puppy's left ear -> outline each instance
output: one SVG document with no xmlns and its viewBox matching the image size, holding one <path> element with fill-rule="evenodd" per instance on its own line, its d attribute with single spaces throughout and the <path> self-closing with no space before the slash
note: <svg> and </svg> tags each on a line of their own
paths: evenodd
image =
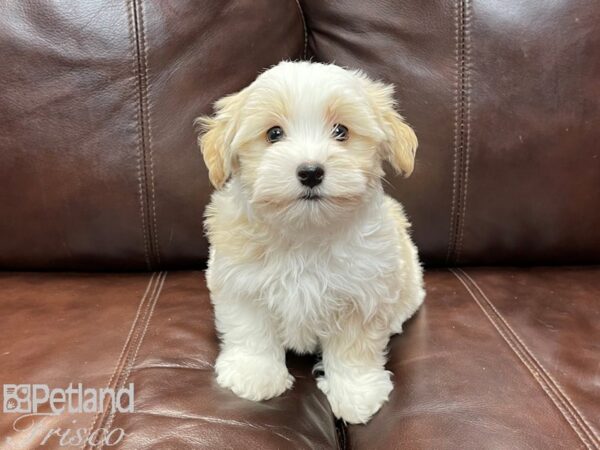
<svg viewBox="0 0 600 450">
<path fill-rule="evenodd" d="M 368 79 L 363 74 L 362 78 L 368 95 L 371 101 L 376 116 L 381 126 L 384 136 L 381 146 L 382 158 L 390 162 L 393 168 L 399 173 L 403 174 L 404 177 L 408 177 L 413 171 L 414 167 L 414 163 L 418 141 L 413 129 L 407 125 L 402 117 L 396 110 L 396 103 L 394 99 L 394 86 L 390 85 Z"/>
</svg>

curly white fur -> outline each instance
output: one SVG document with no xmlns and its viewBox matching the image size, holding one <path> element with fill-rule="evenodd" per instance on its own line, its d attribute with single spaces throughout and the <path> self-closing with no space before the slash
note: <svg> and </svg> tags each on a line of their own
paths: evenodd
<svg viewBox="0 0 600 450">
<path fill-rule="evenodd" d="M 336 416 L 350 423 L 366 423 L 379 409 L 392 391 L 391 373 L 385 370 L 386 348 L 390 335 L 401 332 L 402 325 L 418 308 L 424 299 L 422 272 L 401 205 L 383 193 L 381 163 L 386 158 L 399 173 L 411 174 L 417 138 L 395 110 L 392 87 L 371 80 L 359 72 L 346 70 L 333 65 L 283 62 L 262 74 L 251 86 L 218 102 L 215 117 L 199 119 L 204 128 L 200 143 L 216 191 L 206 212 L 206 229 L 211 245 L 207 278 L 223 348 L 216 362 L 217 382 L 242 397 L 257 401 L 272 398 L 292 387 L 293 379 L 285 365 L 286 348 L 301 353 L 321 351 L 324 375 L 318 378 L 318 386 L 326 395 Z M 326 171 L 322 184 L 313 188 L 320 200 L 301 199 L 306 190 L 296 178 L 296 168 L 306 161 L 321 163 Z M 279 142 L 269 144 L 265 138 L 266 131 L 273 126 L 281 126 L 286 136 Z M 330 135 L 335 124 L 347 125 L 350 137 L 342 143 Z"/>
</svg>

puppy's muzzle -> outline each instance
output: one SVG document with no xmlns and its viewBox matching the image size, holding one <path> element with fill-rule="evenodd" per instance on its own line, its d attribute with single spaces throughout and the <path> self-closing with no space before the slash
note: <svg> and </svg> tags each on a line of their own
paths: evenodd
<svg viewBox="0 0 600 450">
<path fill-rule="evenodd" d="M 325 175 L 325 171 L 322 165 L 313 163 L 305 163 L 300 165 L 297 169 L 297 176 L 301 184 L 310 188 L 317 186 L 322 183 Z"/>
</svg>

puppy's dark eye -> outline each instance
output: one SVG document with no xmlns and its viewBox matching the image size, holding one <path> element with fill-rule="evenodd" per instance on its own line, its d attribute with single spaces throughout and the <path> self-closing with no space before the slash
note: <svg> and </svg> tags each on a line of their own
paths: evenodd
<svg viewBox="0 0 600 450">
<path fill-rule="evenodd" d="M 267 131 L 266 136 L 268 142 L 270 143 L 274 143 L 280 141 L 284 136 L 284 132 L 282 128 L 278 126 L 274 126 Z"/>
<path fill-rule="evenodd" d="M 335 124 L 332 131 L 332 135 L 336 140 L 340 141 L 344 141 L 348 139 L 349 132 L 347 127 L 341 124 Z"/>
</svg>

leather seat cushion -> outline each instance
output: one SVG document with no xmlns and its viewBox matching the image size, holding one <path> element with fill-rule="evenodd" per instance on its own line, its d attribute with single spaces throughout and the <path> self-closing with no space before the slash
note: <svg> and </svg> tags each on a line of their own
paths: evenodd
<svg viewBox="0 0 600 450">
<path fill-rule="evenodd" d="M 0 383 L 31 384 L 38 382 L 65 389 L 70 383 L 99 388 L 135 385 L 135 413 L 73 414 L 35 418 L 40 427 L 26 431 L 14 432 L 13 422 L 20 414 L 8 413 L 0 415 L 0 440 L 9 439 L 18 448 L 37 448 L 49 430 L 57 428 L 122 428 L 126 434 L 120 445 L 111 448 L 262 448 L 337 448 L 335 425 L 328 403 L 316 386 L 311 374 L 313 359 L 304 357 L 290 357 L 288 364 L 296 380 L 293 390 L 275 399 L 260 404 L 242 399 L 216 385 L 213 371 L 218 345 L 208 293 L 202 272 L 174 272 L 150 274 L 62 274 L 0 273 L 0 355 Z M 54 436 L 46 442 L 45 448 L 59 448 L 59 438 Z M 23 428 L 32 425 L 26 422 L 17 426 Z"/>
<path fill-rule="evenodd" d="M 598 359 L 600 352 L 600 268 L 572 268 L 431 270 L 426 274 L 427 298 L 424 306 L 391 343 L 389 368 L 394 374 L 395 388 L 389 401 L 367 426 L 336 426 L 325 397 L 317 390 L 311 371 L 313 358 L 290 356 L 288 364 L 296 379 L 294 388 L 279 398 L 261 403 L 245 401 L 216 385 L 212 368 L 219 349 L 207 290 L 202 272 L 182 272 L 146 274 L 68 274 L 0 273 L 0 305 L 1 383 L 44 383 L 57 388 L 81 382 L 87 387 L 118 387 L 135 383 L 135 413 L 71 414 L 35 418 L 42 425 L 27 432 L 15 432 L 12 425 L 18 414 L 0 414 L 0 435 L 18 448 L 36 447 L 52 428 L 123 429 L 127 436 L 117 448 L 347 448 L 359 449 L 425 448 L 502 448 L 597 448 L 600 411 Z M 59 448 L 56 435 L 48 441 L 45 448 Z"/>
<path fill-rule="evenodd" d="M 484 268 L 431 272 L 426 277 L 427 297 L 424 307 L 407 326 L 403 335 L 393 339 L 388 367 L 394 373 L 395 387 L 390 400 L 367 426 L 349 427 L 347 439 L 350 448 L 470 449 L 491 448 L 600 448 L 600 370 L 600 268 L 580 268 L 490 269 Z"/>
</svg>

